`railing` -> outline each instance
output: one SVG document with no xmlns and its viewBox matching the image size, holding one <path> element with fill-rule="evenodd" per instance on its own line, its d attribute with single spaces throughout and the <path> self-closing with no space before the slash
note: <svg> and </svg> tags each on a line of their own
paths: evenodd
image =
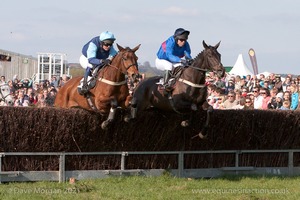
<svg viewBox="0 0 300 200">
<path fill-rule="evenodd" d="M 132 155 L 177 155 L 178 163 L 177 169 L 172 169 L 170 173 L 179 177 L 213 177 L 234 172 L 235 174 L 242 173 L 248 173 L 250 172 L 258 174 L 287 175 L 291 176 L 300 174 L 300 167 L 294 167 L 294 153 L 299 153 L 300 149 L 295 149 L 291 150 L 233 150 L 199 151 L 160 151 L 140 152 L 142 151 L 134 152 L 4 152 L 0 153 L 0 182 L 19 181 L 34 181 L 49 180 L 62 182 L 67 180 L 66 177 L 73 177 L 77 179 L 92 178 L 102 178 L 110 175 L 134 174 L 154 175 L 154 176 L 163 174 L 164 169 L 136 169 L 134 170 L 125 168 L 126 157 Z M 59 171 L 2 171 L 2 158 L 6 156 L 59 156 Z M 67 171 L 65 169 L 66 156 L 81 156 L 83 155 L 91 156 L 96 155 L 120 155 L 120 161 L 121 165 L 119 170 L 89 170 Z M 190 154 L 235 154 L 235 166 L 233 167 L 190 169 L 184 169 L 184 156 Z M 274 167 L 260 168 L 252 166 L 243 167 L 239 166 L 239 154 L 251 154 L 254 153 L 288 153 L 288 163 L 286 167 Z"/>
</svg>

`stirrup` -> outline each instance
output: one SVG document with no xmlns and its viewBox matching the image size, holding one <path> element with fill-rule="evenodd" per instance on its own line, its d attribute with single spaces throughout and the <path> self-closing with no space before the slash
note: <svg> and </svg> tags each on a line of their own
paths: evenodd
<svg viewBox="0 0 300 200">
<path fill-rule="evenodd" d="M 88 93 L 89 92 L 88 87 L 87 85 L 84 85 L 80 86 L 82 87 L 78 86 L 78 91 L 80 95 L 84 95 Z"/>
</svg>

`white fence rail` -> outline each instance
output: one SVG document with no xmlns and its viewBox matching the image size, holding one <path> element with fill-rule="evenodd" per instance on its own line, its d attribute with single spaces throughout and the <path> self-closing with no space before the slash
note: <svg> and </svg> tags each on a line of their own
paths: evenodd
<svg viewBox="0 0 300 200">
<path fill-rule="evenodd" d="M 177 169 L 167 170 L 173 175 L 179 177 L 189 177 L 193 178 L 208 177 L 216 177 L 228 174 L 249 174 L 272 175 L 285 175 L 287 176 L 300 175 L 300 166 L 294 166 L 294 153 L 299 153 L 300 149 L 293 149 L 291 150 L 228 150 L 206 151 L 171 151 L 129 152 L 4 152 L 0 153 L 0 182 L 9 182 L 38 181 L 55 181 L 64 182 L 70 178 L 74 178 L 78 180 L 90 178 L 103 178 L 114 175 L 135 175 L 158 176 L 164 173 L 165 169 L 126 169 L 125 167 L 126 157 L 133 155 L 177 155 L 178 163 Z M 6 156 L 58 156 L 59 160 L 59 171 L 2 171 L 2 159 Z M 119 155 L 121 164 L 119 170 L 80 170 L 66 171 L 65 169 L 66 157 L 71 156 L 84 156 L 82 155 L 91 156 L 99 155 L 104 156 Z M 186 155 L 190 155 L 193 154 L 235 154 L 235 167 L 208 168 L 186 169 L 184 167 L 184 160 Z M 284 153 L 288 154 L 288 162 L 286 167 L 270 167 L 240 166 L 239 163 L 239 155 L 244 154 L 251 154 L 254 153 L 256 154 L 261 153 Z"/>
</svg>

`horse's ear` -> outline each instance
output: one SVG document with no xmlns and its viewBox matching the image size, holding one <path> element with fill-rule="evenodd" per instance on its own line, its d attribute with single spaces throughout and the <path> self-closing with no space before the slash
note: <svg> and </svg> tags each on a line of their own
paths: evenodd
<svg viewBox="0 0 300 200">
<path fill-rule="evenodd" d="M 137 51 L 141 45 L 140 43 L 139 45 L 132 49 L 133 52 Z"/>
<path fill-rule="evenodd" d="M 215 45 L 215 49 L 217 49 L 219 46 L 221 41 L 218 41 L 220 42 Z"/>
<path fill-rule="evenodd" d="M 203 39 L 203 45 L 206 50 L 208 47 L 208 46 Z"/>
<path fill-rule="evenodd" d="M 118 48 L 120 51 L 124 50 L 124 48 L 117 43 L 118 44 L 116 44 Z"/>
</svg>

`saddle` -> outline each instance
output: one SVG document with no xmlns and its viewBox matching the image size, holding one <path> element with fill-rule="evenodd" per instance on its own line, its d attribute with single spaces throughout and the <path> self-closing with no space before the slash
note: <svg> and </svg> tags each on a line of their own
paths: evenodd
<svg viewBox="0 0 300 200">
<path fill-rule="evenodd" d="M 167 79 L 167 87 L 161 83 L 163 83 L 163 78 L 160 79 L 159 83 L 156 83 L 159 85 L 157 90 L 165 96 L 167 96 L 172 93 L 176 86 L 176 82 L 179 78 L 184 68 L 182 67 L 175 67 L 171 72 L 169 79 Z"/>
<path fill-rule="evenodd" d="M 87 81 L 88 89 L 89 90 L 95 87 L 97 80 L 98 73 L 100 69 L 99 68 L 95 68 L 92 73 L 92 75 L 90 78 L 89 76 Z"/>
</svg>

